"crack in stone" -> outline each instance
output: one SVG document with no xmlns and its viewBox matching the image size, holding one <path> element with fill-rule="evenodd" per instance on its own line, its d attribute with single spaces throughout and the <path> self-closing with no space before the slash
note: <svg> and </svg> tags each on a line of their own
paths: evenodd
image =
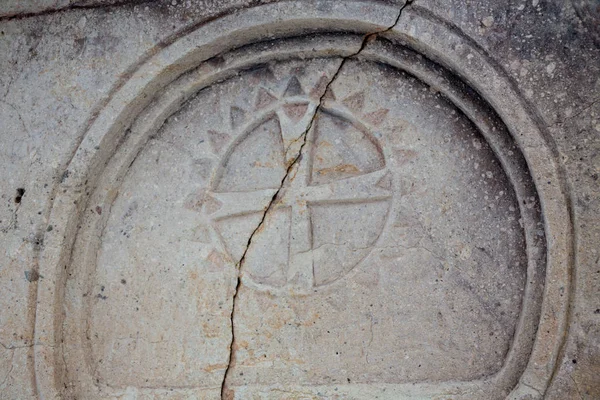
<svg viewBox="0 0 600 400">
<path fill-rule="evenodd" d="M 574 114 L 568 117 L 563 118 L 562 120 L 557 120 L 554 124 L 548 125 L 550 126 L 557 125 L 561 125 L 573 119 L 577 118 L 600 102 L 600 98 L 596 98 L 589 103 L 581 108 Z"/>
<path fill-rule="evenodd" d="M 277 200 L 279 194 L 288 180 L 294 167 L 302 158 L 303 154 L 303 150 L 307 142 L 307 136 L 312 127 L 321 108 L 325 97 L 330 89 L 331 85 L 335 82 L 342 70 L 345 64 L 348 60 L 357 56 L 364 50 L 368 43 L 375 39 L 380 35 L 392 30 L 398 23 L 403 11 L 406 7 L 414 2 L 414 0 L 407 0 L 400 8 L 393 24 L 387 28 L 366 34 L 363 38 L 360 48 L 355 52 L 349 55 L 343 57 L 337 69 L 327 84 L 312 115 L 307 127 L 294 143 L 302 139 L 302 143 L 299 148 L 297 154 L 289 164 L 285 174 L 277 190 L 272 197 L 264 211 L 261 219 L 256 228 L 252 231 L 240 260 L 236 264 L 236 282 L 232 300 L 232 306 L 230 315 L 231 335 L 231 340 L 229 346 L 229 354 L 227 366 L 225 370 L 221 384 L 220 396 L 221 400 L 231 400 L 231 396 L 227 396 L 227 382 L 231 369 L 234 364 L 234 360 L 235 352 L 234 348 L 235 340 L 235 334 L 234 321 L 236 309 L 236 302 L 241 286 L 241 274 L 243 265 L 248 251 L 252 244 L 254 237 L 263 225 L 269 212 Z"/>
</svg>

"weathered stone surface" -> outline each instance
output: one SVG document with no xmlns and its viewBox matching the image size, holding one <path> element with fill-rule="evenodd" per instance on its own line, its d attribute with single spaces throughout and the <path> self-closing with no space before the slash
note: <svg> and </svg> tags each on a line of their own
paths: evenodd
<svg viewBox="0 0 600 400">
<path fill-rule="evenodd" d="M 598 39 L 592 2 L 472 3 L 418 0 L 409 4 L 322 1 L 248 4 L 237 2 L 94 3 L 41 5 L 35 2 L 3 5 L 2 15 L 27 14 L 0 22 L 0 100 L 2 184 L 0 284 L 2 288 L 0 323 L 0 398 L 171 399 L 320 399 L 427 398 L 478 399 L 597 398 L 600 394 L 598 231 Z"/>
</svg>

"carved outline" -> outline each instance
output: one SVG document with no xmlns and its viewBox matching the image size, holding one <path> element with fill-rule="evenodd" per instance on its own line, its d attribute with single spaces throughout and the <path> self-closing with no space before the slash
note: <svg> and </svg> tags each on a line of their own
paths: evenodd
<svg viewBox="0 0 600 400">
<path fill-rule="evenodd" d="M 284 134 L 279 117 L 279 110 L 289 104 L 309 104 L 309 102 L 296 100 L 295 96 L 293 103 L 277 101 L 267 108 L 257 117 L 240 129 L 241 133 L 232 140 L 217 167 L 210 184 L 211 190 L 216 193 L 259 192 L 277 188 L 264 188 L 251 191 L 229 191 L 225 192 L 217 189 L 221 183 L 225 169 L 233 153 L 243 141 L 247 138 L 260 126 L 272 119 L 276 119 L 279 126 L 282 142 L 284 141 Z M 324 106 L 320 112 L 334 118 L 343 120 L 363 134 L 367 140 L 373 144 L 383 164 L 381 168 L 363 173 L 355 176 L 346 177 L 334 180 L 336 182 L 359 177 L 386 169 L 387 165 L 386 157 L 381 145 L 371 132 L 370 128 L 360 121 L 359 117 L 345 113 L 330 106 Z M 319 115 L 315 125 L 308 133 L 307 139 L 309 147 L 306 171 L 306 176 L 301 177 L 305 182 L 304 186 L 308 188 L 313 187 L 323 187 L 331 184 L 332 182 L 317 184 L 312 182 L 312 178 L 315 150 L 318 133 Z M 391 192 L 389 196 L 355 200 L 349 199 L 307 200 L 307 212 L 310 212 L 310 205 L 326 204 L 369 203 L 376 201 L 391 201 L 392 195 Z M 331 284 L 345 277 L 363 261 L 370 254 L 370 250 L 359 258 L 343 275 L 319 285 L 315 285 L 314 263 L 313 267 L 312 286 L 309 291 L 314 291 Z M 284 293 L 289 283 L 280 286 L 276 286 L 258 282 L 251 272 L 248 272 L 252 282 L 245 282 L 256 289 L 272 292 L 277 291 Z M 376 238 L 370 246 L 374 247 L 379 240 L 386 226 L 390 214 L 391 204 L 388 204 L 388 208 L 382 225 Z M 252 210 L 218 217 L 215 221 L 221 221 L 226 219 L 255 214 L 257 210 Z M 230 249 L 219 228 L 213 224 L 224 249 Z M 309 224 L 312 233 L 312 214 L 308 214 Z M 282 154 L 285 163 L 286 149 L 284 144 Z M 231 251 L 227 250 L 231 259 L 235 259 Z M 292 258 L 291 249 L 288 249 L 289 258 Z M 273 195 L 265 193 L 266 198 Z M 312 243 L 313 237 L 308 240 Z M 290 238 L 292 229 L 290 227 Z M 288 270 L 290 265 L 288 260 Z"/>
</svg>

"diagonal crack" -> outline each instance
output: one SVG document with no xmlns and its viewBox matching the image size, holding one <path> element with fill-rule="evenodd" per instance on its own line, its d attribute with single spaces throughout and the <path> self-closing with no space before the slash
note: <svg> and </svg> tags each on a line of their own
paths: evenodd
<svg viewBox="0 0 600 400">
<path fill-rule="evenodd" d="M 317 105 L 314 110 L 311 118 L 302 134 L 295 141 L 302 141 L 297 153 L 287 168 L 286 172 L 280 183 L 279 187 L 272 197 L 263 214 L 259 223 L 250 236 L 240 259 L 236 265 L 236 280 L 235 289 L 233 295 L 231 312 L 230 316 L 231 334 L 231 339 L 229 347 L 229 352 L 228 363 L 222 380 L 220 394 L 221 400 L 231 400 L 230 396 L 226 396 L 228 392 L 227 387 L 227 383 L 231 369 L 234 364 L 234 352 L 235 334 L 234 321 L 236 309 L 236 301 L 241 285 L 241 273 L 245 258 L 254 238 L 255 234 L 260 230 L 264 223 L 269 212 L 275 204 L 278 197 L 295 165 L 302 159 L 304 146 L 307 144 L 307 137 L 315 121 L 319 111 L 322 107 L 324 99 L 331 87 L 341 72 L 345 64 L 348 60 L 357 56 L 362 52 L 369 42 L 375 40 L 377 36 L 385 33 L 393 29 L 398 23 L 404 9 L 415 1 L 413 0 L 406 0 L 399 10 L 394 22 L 391 26 L 380 30 L 365 34 L 360 47 L 357 51 L 349 55 L 343 57 L 337 69 L 325 87 Z"/>
</svg>

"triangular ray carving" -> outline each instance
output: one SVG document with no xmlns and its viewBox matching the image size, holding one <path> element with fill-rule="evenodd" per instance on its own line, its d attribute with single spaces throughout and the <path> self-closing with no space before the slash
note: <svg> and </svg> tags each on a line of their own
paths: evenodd
<svg viewBox="0 0 600 400">
<path fill-rule="evenodd" d="M 304 95 L 305 94 L 298 79 L 294 76 L 289 81 L 285 91 L 284 94 L 285 97 L 294 96 Z"/>
<path fill-rule="evenodd" d="M 219 210 L 222 207 L 223 203 L 219 200 L 213 197 L 206 193 L 204 203 L 205 210 L 207 214 L 212 214 Z"/>
<path fill-rule="evenodd" d="M 250 71 L 251 80 L 253 84 L 257 84 L 261 82 L 270 81 L 274 81 L 275 77 L 270 67 L 264 65 Z"/>
<path fill-rule="evenodd" d="M 336 97 L 331 87 L 328 87 L 323 97 L 323 100 L 336 101 Z"/>
<path fill-rule="evenodd" d="M 380 109 L 373 112 L 366 114 L 364 118 L 370 123 L 376 126 L 378 126 L 384 121 L 387 116 L 389 109 Z"/>
<path fill-rule="evenodd" d="M 308 107 L 308 103 L 304 103 L 302 104 L 287 104 L 283 106 L 285 113 L 292 121 L 297 122 L 306 114 Z"/>
<path fill-rule="evenodd" d="M 209 142 L 215 153 L 220 153 L 225 145 L 230 141 L 230 135 L 220 132 L 212 130 L 208 130 L 208 138 Z"/>
<path fill-rule="evenodd" d="M 235 129 L 242 125 L 245 121 L 246 117 L 246 111 L 238 107 L 232 106 L 230 110 L 231 125 L 233 129 Z"/>
<path fill-rule="evenodd" d="M 383 189 L 390 190 L 392 185 L 392 178 L 390 172 L 387 172 L 386 174 L 377 181 L 376 186 Z"/>
<path fill-rule="evenodd" d="M 211 243 L 211 239 L 209 231 L 207 227 L 202 225 L 200 225 L 193 229 L 192 240 L 198 242 L 206 244 L 210 244 Z"/>
<path fill-rule="evenodd" d="M 361 112 L 364 106 L 364 92 L 361 91 L 346 98 L 342 101 L 343 104 L 351 110 L 355 112 Z"/>
<path fill-rule="evenodd" d="M 204 206 L 205 213 L 211 214 L 219 210 L 223 205 L 221 201 L 208 194 L 205 189 L 203 189 L 191 194 L 190 194 L 186 200 L 184 207 L 188 209 L 200 212 Z"/>
<path fill-rule="evenodd" d="M 312 89 L 310 93 L 310 97 L 314 99 L 319 99 L 323 94 L 329 82 L 329 78 L 326 76 L 321 76 L 318 81 L 314 88 Z"/>
<path fill-rule="evenodd" d="M 260 88 L 256 99 L 255 109 L 258 110 L 264 108 L 268 106 L 277 100 L 277 98 L 271 94 L 265 89 L 264 88 Z"/>
</svg>

